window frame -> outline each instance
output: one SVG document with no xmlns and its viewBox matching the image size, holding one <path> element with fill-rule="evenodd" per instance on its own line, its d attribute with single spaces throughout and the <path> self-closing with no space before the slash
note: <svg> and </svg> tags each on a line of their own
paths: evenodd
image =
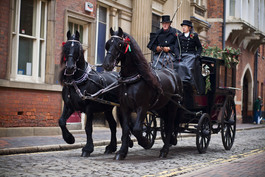
<svg viewBox="0 0 265 177">
<path fill-rule="evenodd" d="M 95 45 L 96 43 L 95 48 L 95 65 L 99 65 L 101 63 L 98 63 L 98 56 L 97 52 L 98 48 L 98 34 L 99 18 L 99 7 L 101 6 L 105 8 L 106 8 L 106 34 L 105 43 L 109 38 L 109 21 L 110 7 L 106 5 L 101 4 L 97 4 L 97 8 L 96 21 L 96 41 Z M 105 49 L 105 55 L 106 57 L 106 52 L 107 52 Z"/>
<path fill-rule="evenodd" d="M 34 11 L 36 11 L 36 20 L 34 26 L 35 30 L 35 34 L 29 35 L 23 34 L 19 32 L 20 28 L 20 22 L 21 4 L 21 0 L 18 1 L 14 0 L 12 4 L 15 9 L 12 13 L 12 32 L 11 37 L 12 53 L 11 64 L 12 62 L 11 68 L 10 81 L 18 81 L 36 83 L 44 83 L 45 79 L 45 75 L 46 45 L 47 22 L 47 11 L 48 6 L 46 0 L 34 0 L 34 4 L 36 4 Z M 26 75 L 18 74 L 19 50 L 19 42 L 21 37 L 33 40 L 32 61 L 31 76 Z M 43 2 L 45 6 L 44 11 L 43 38 L 41 38 L 41 13 Z M 40 71 L 40 78 L 39 75 L 39 70 Z"/>
</svg>

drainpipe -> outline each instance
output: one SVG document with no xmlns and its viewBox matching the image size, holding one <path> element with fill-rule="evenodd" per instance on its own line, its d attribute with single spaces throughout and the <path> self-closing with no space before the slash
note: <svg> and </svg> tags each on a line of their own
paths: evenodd
<svg viewBox="0 0 265 177">
<path fill-rule="evenodd" d="M 254 55 L 254 87 L 253 91 L 254 89 L 253 98 L 253 103 L 254 103 L 258 96 L 257 84 L 258 78 L 257 80 L 258 74 L 258 60 L 259 50 L 257 50 Z"/>
<path fill-rule="evenodd" d="M 223 18 L 222 33 L 222 48 L 224 51 L 225 47 L 225 35 L 226 31 L 225 33 L 226 27 L 226 0 L 223 0 Z M 227 84 L 227 67 L 225 67 L 225 87 Z"/>
<path fill-rule="evenodd" d="M 223 32 L 222 37 L 222 49 L 226 48 L 225 47 L 225 36 L 226 30 L 225 32 L 226 24 L 226 0 L 223 0 L 223 25 L 222 34 Z"/>
</svg>

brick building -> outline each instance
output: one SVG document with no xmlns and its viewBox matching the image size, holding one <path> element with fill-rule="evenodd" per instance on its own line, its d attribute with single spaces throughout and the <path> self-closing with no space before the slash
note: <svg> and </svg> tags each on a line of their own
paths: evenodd
<svg viewBox="0 0 265 177">
<path fill-rule="evenodd" d="M 135 38 L 148 60 L 152 57 L 146 46 L 149 40 L 149 33 L 155 31 L 160 28 L 161 16 L 165 14 L 173 15 L 181 0 L 64 0 L 0 0 L 0 36 L 1 40 L 0 49 L 0 61 L 1 65 L 0 72 L 0 127 L 8 128 L 15 127 L 56 127 L 62 110 L 61 87 L 58 82 L 58 74 L 61 68 L 59 64 L 62 44 L 66 39 L 66 34 L 68 30 L 72 32 L 76 30 L 80 32 L 86 60 L 91 64 L 101 64 L 104 58 L 104 45 L 109 36 L 109 28 L 113 27 L 115 31 L 120 27 Z M 183 19 L 190 19 L 193 23 L 195 31 L 199 33 L 201 41 L 222 48 L 223 36 L 225 41 L 225 45 L 241 49 L 240 63 L 237 67 L 237 86 L 242 91 L 237 91 L 235 100 L 237 105 L 238 118 L 242 120 L 241 115 L 252 116 L 253 100 L 260 94 L 264 99 L 264 76 L 262 72 L 264 65 L 264 47 L 260 46 L 264 41 L 264 0 L 254 1 L 243 0 L 239 1 L 231 0 L 226 0 L 226 9 L 222 1 L 214 0 L 183 0 L 181 5 L 171 25 L 179 29 Z M 223 35 L 223 12 L 225 8 L 226 16 L 225 34 Z M 84 10 L 86 2 L 92 8 L 92 12 Z M 82 121 L 78 119 L 78 124 L 84 125 L 85 116 L 81 115 Z M 244 8 L 249 8 L 249 14 L 243 13 Z M 98 66 L 97 70 L 103 70 Z"/>
<path fill-rule="evenodd" d="M 236 93 L 235 101 L 237 110 L 237 117 L 240 121 L 252 123 L 253 121 L 253 105 L 258 96 L 263 97 L 263 102 L 265 101 L 264 88 L 265 76 L 262 72 L 265 65 L 264 57 L 265 29 L 265 7 L 264 0 L 255 1 L 241 0 L 242 1 L 230 0 L 222 1 L 216 0 L 208 1 L 207 8 L 208 15 L 207 20 L 211 25 L 211 27 L 207 33 L 209 45 L 217 45 L 219 48 L 228 47 L 240 48 L 242 53 L 239 58 L 239 63 L 237 67 L 236 82 L 236 87 L 240 89 Z M 225 27 L 223 31 L 223 19 L 225 19 Z M 264 107 L 262 109 L 264 113 Z"/>
</svg>

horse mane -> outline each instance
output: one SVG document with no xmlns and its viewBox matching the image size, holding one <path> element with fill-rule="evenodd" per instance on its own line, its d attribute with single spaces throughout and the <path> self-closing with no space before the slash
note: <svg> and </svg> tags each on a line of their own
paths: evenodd
<svg viewBox="0 0 265 177">
<path fill-rule="evenodd" d="M 126 33 L 124 33 L 125 37 L 127 37 L 130 39 L 130 43 L 131 51 L 133 52 L 127 52 L 127 54 L 129 53 L 133 58 L 134 61 L 137 66 L 138 71 L 142 77 L 147 83 L 149 85 L 160 92 L 161 92 L 161 85 L 158 80 L 157 78 L 152 72 L 151 68 L 143 54 L 139 46 L 136 41 L 133 37 Z"/>
<path fill-rule="evenodd" d="M 59 75 L 59 81 L 62 86 L 64 85 L 64 82 L 63 82 L 65 78 L 64 77 L 65 62 L 65 58 L 66 56 L 64 55 L 68 53 L 69 50 L 70 52 L 71 42 L 66 42 L 62 47 L 61 56 L 60 63 L 61 69 Z M 82 56 L 79 56 L 79 62 L 82 62 L 79 64 L 83 64 L 81 65 L 85 64 L 84 53 L 82 45 L 80 43 L 81 50 L 79 54 Z M 74 45 L 74 47 L 77 47 L 77 45 Z"/>
</svg>

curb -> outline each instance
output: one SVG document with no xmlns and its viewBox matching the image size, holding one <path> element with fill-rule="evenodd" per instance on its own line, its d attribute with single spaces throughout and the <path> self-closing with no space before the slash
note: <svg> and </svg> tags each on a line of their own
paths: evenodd
<svg viewBox="0 0 265 177">
<path fill-rule="evenodd" d="M 38 146 L 24 147 L 14 148 L 0 149 L 0 155 L 10 155 L 14 154 L 33 153 L 41 152 L 58 151 L 67 150 L 76 149 L 84 147 L 86 143 L 84 142 L 85 143 L 69 144 L 62 144 L 54 145 Z M 265 128 L 265 126 L 259 126 L 257 127 L 252 127 L 240 128 L 235 131 L 240 131 L 258 129 Z M 107 145 L 109 144 L 109 140 L 102 140 L 104 141 L 100 141 L 94 142 L 94 146 L 102 146 Z M 182 134 L 181 137 L 192 137 L 197 136 L 194 134 Z M 156 137 L 156 140 L 158 140 L 162 139 L 160 135 L 159 137 Z M 133 138 L 132 140 L 133 142 L 137 142 L 136 138 Z M 120 140 L 116 142 L 118 143 L 116 144 L 121 144 L 121 140 Z"/>
</svg>

